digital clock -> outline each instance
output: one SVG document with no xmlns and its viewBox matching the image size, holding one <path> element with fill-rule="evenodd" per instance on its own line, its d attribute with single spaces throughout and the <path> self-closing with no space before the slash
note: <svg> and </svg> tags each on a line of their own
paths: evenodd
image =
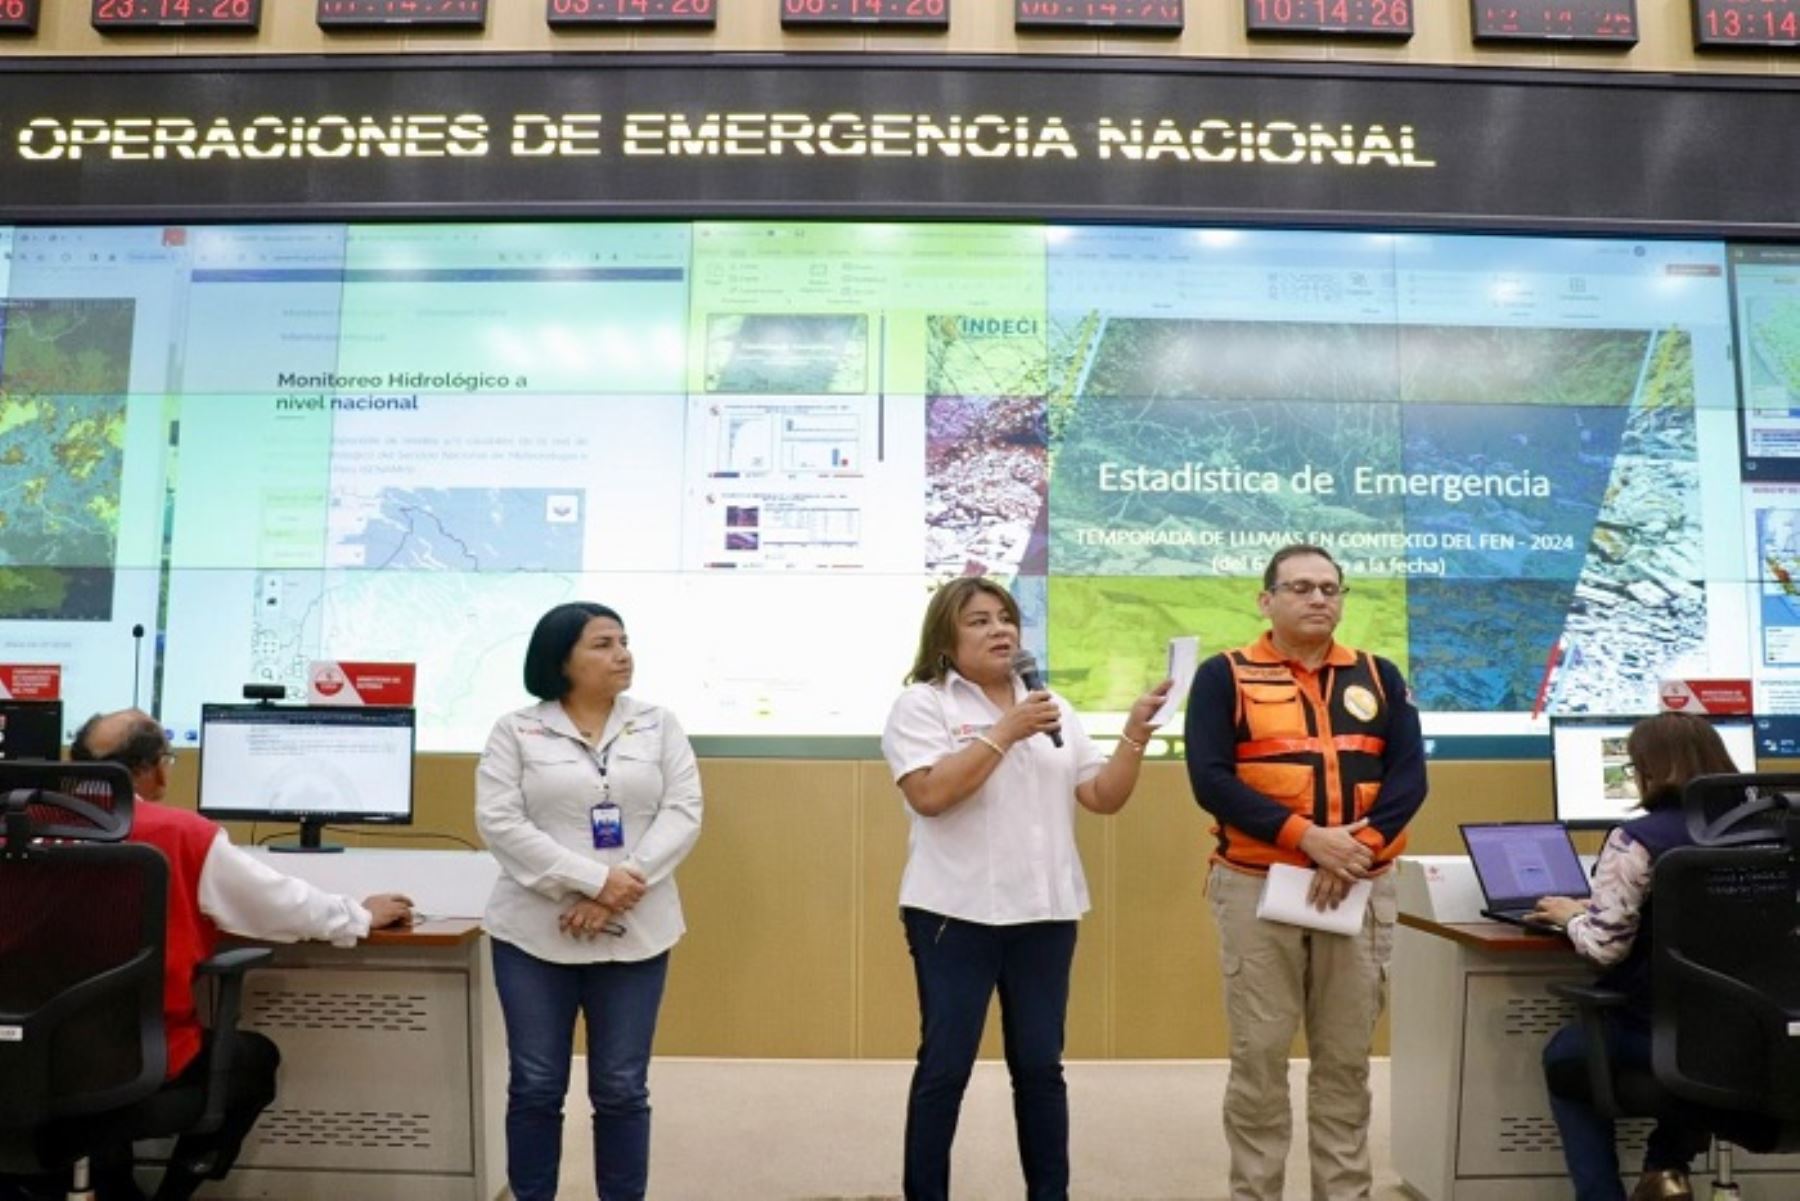
<svg viewBox="0 0 1800 1201">
<path fill-rule="evenodd" d="M 1247 29 L 1250 34 L 1313 35 L 1402 40 L 1410 39 L 1414 33 L 1412 0 L 1245 0 Z"/>
<path fill-rule="evenodd" d="M 1014 0 L 1014 25 L 1016 30 L 1051 29 L 1106 29 L 1177 34 L 1185 28 L 1184 0 Z"/>
<path fill-rule="evenodd" d="M 259 28 L 262 0 L 92 0 L 90 22 L 95 29 L 104 32 L 135 31 L 255 31 Z"/>
<path fill-rule="evenodd" d="M 1473 37 L 1476 42 L 1552 42 L 1627 47 L 1637 44 L 1638 30 L 1635 0 L 1470 0 Z"/>
<path fill-rule="evenodd" d="M 382 28 L 397 26 L 480 29 L 485 28 L 487 17 L 487 0 L 316 0 L 316 23 L 321 29 Z"/>
<path fill-rule="evenodd" d="M 1700 49 L 1744 47 L 1764 50 L 1773 48 L 1794 49 L 1800 46 L 1800 0 L 1693 0 L 1695 43 Z"/>
<path fill-rule="evenodd" d="M 31 33 L 36 31 L 39 16 L 40 0 L 0 0 L 0 33 Z"/>
<path fill-rule="evenodd" d="M 547 0 L 547 22 L 552 27 L 603 25 L 668 25 L 714 27 L 719 0 Z"/>
<path fill-rule="evenodd" d="M 781 24 L 785 28 L 834 27 L 878 28 L 948 29 L 950 17 L 950 0 L 775 0 L 779 4 Z"/>
</svg>

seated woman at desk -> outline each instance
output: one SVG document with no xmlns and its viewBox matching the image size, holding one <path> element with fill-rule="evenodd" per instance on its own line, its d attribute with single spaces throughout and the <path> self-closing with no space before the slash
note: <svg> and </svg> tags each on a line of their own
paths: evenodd
<svg viewBox="0 0 1800 1201">
<path fill-rule="evenodd" d="M 1582 901 L 1550 896 L 1540 901 L 1535 915 L 1563 929 L 1577 952 L 1604 969 L 1597 984 L 1627 994 L 1627 1005 L 1606 1015 L 1612 1061 L 1623 1066 L 1648 1067 L 1651 1058 L 1650 891 L 1653 864 L 1664 852 L 1690 843 L 1682 806 L 1682 789 L 1696 776 L 1737 772 L 1719 734 L 1705 719 L 1688 714 L 1663 713 L 1636 723 L 1628 737 L 1627 752 L 1644 815 L 1611 830 L 1596 864 L 1591 899 Z M 1559 1081 L 1583 1078 L 1587 1039 L 1580 1025 L 1570 1025 L 1551 1038 L 1543 1057 L 1553 1111 L 1577 1201 L 1625 1201 L 1612 1123 L 1584 1099 L 1556 1095 Z M 1660 1120 L 1648 1139 L 1641 1177 L 1629 1201 L 1689 1201 L 1693 1196 L 1686 1169 L 1694 1156 L 1707 1148 L 1707 1132 Z"/>
</svg>

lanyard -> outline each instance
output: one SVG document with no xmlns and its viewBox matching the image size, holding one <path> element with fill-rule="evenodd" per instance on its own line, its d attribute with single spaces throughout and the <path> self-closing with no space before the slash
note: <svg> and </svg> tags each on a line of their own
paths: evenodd
<svg viewBox="0 0 1800 1201">
<path fill-rule="evenodd" d="M 614 747 L 618 740 L 625 732 L 623 726 L 613 737 L 597 748 L 588 747 L 589 757 L 594 763 L 599 773 L 602 790 L 602 804 L 610 804 L 611 783 L 610 774 L 610 758 Z"/>
</svg>

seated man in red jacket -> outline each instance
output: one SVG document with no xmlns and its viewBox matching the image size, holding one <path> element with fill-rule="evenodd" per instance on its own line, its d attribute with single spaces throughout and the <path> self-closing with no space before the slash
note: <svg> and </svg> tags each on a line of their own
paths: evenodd
<svg viewBox="0 0 1800 1201">
<path fill-rule="evenodd" d="M 207 1072 L 207 1042 L 196 1012 L 193 982 L 194 967 L 212 953 L 221 932 L 280 943 L 316 939 L 349 946 L 375 928 L 408 924 L 413 916 L 410 899 L 396 894 L 378 894 L 361 901 L 325 892 L 277 871 L 233 845 L 221 827 L 195 813 L 162 804 L 173 756 L 163 728 L 153 717 L 136 709 L 91 717 L 75 734 L 70 750 L 73 760 L 118 762 L 130 772 L 136 794 L 131 840 L 158 848 L 170 864 L 164 1004 L 170 1081 L 199 1079 Z M 224 1125 L 216 1133 L 179 1139 L 155 1201 L 185 1201 L 216 1164 L 230 1162 L 262 1110 L 273 1100 L 279 1054 L 274 1044 L 258 1033 L 243 1031 L 228 1084 Z M 101 1201 L 137 1201 L 141 1196 L 132 1179 L 128 1147 L 94 1160 L 95 1182 Z"/>
</svg>

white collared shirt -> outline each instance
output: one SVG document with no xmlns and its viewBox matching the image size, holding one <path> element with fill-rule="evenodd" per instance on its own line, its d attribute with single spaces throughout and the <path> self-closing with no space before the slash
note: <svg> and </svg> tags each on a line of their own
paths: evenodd
<svg viewBox="0 0 1800 1201">
<path fill-rule="evenodd" d="M 928 818 L 907 807 L 910 822 L 909 853 L 901 885 L 900 904 L 978 923 L 1002 925 L 1049 920 L 1075 920 L 1089 909 L 1089 896 L 1074 837 L 1075 787 L 1098 774 L 1106 758 L 1089 739 L 1067 702 L 1056 696 L 1062 715 L 1063 748 L 1055 748 L 1047 736 L 1037 735 L 1014 744 L 976 792 L 944 813 Z M 896 781 L 953 754 L 990 729 L 1002 714 L 977 686 L 952 670 L 942 682 L 910 685 L 893 705 L 882 738 L 883 753 Z M 1015 696 L 1025 695 L 1015 679 Z"/>
<path fill-rule="evenodd" d="M 283 944 L 303 940 L 324 940 L 339 946 L 353 945 L 370 931 L 371 915 L 358 900 L 321 890 L 305 881 L 280 872 L 232 844 L 223 829 L 215 835 L 204 861 L 197 886 L 198 907 L 224 933 Z"/>
<path fill-rule="evenodd" d="M 502 717 L 494 726 L 477 770 L 476 823 L 502 871 L 483 918 L 487 932 L 547 962 L 641 961 L 669 949 L 686 930 L 673 874 L 698 839 L 703 811 L 699 775 L 691 744 L 671 712 L 620 695 L 596 746 L 585 743 L 558 701 L 541 702 Z M 557 920 L 578 897 L 597 897 L 612 865 L 626 863 L 643 873 L 650 886 L 634 909 L 614 917 L 625 933 L 579 940 L 562 932 Z M 620 807 L 624 836 L 621 848 L 595 848 L 589 811 L 605 797 Z"/>
</svg>

